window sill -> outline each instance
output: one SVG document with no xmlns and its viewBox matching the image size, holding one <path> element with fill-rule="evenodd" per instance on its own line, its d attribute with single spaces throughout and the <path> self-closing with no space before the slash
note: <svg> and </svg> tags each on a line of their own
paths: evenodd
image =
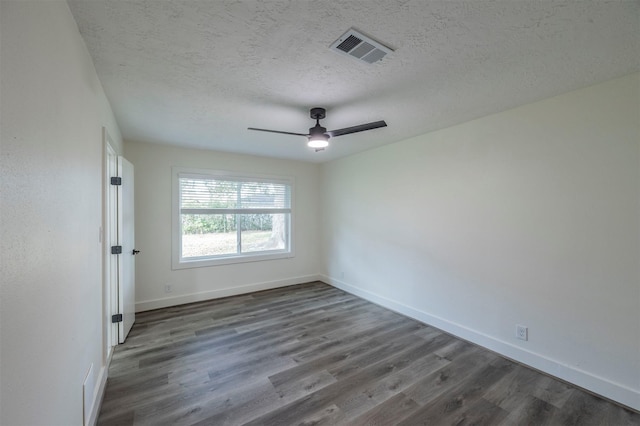
<svg viewBox="0 0 640 426">
<path fill-rule="evenodd" d="M 260 254 L 256 254 L 252 255 L 248 254 L 224 256 L 212 258 L 199 258 L 183 259 L 177 262 L 173 261 L 172 264 L 172 270 L 188 269 L 193 268 L 217 266 L 244 263 L 293 258 L 295 254 L 292 252 L 276 252 L 278 253 Z"/>
</svg>

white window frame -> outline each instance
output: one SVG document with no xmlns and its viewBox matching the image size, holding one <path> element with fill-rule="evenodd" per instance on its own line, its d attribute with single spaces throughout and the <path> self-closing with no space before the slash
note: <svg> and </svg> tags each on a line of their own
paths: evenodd
<svg viewBox="0 0 640 426">
<path fill-rule="evenodd" d="M 258 174 L 250 174 L 220 170 L 200 169 L 177 167 L 172 167 L 172 270 L 191 268 L 204 267 L 260 261 L 290 258 L 294 257 L 294 207 L 295 188 L 294 177 Z M 261 181 L 286 184 L 290 186 L 291 208 L 289 220 L 288 239 L 288 249 L 265 252 L 236 253 L 227 255 L 207 256 L 195 258 L 182 258 L 181 252 L 182 248 L 182 239 L 180 201 L 180 191 L 179 178 L 186 176 L 220 179 Z"/>
</svg>

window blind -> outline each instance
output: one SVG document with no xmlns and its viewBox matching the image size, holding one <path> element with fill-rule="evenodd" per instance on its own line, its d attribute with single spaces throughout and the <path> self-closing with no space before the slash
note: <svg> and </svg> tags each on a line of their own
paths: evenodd
<svg viewBox="0 0 640 426">
<path fill-rule="evenodd" d="M 247 180 L 239 178 L 233 179 L 225 178 L 221 179 L 208 176 L 190 176 L 179 176 L 180 206 L 181 213 L 190 213 L 194 214 L 205 213 L 291 213 L 291 184 L 286 182 Z"/>
</svg>

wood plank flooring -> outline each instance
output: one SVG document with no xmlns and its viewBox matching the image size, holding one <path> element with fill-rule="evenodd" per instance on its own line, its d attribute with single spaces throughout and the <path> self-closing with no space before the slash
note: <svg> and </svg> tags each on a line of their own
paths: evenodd
<svg viewBox="0 0 640 426">
<path fill-rule="evenodd" d="M 557 380 L 505 359 L 494 353 L 319 282 L 141 313 L 126 342 L 115 349 L 98 424 L 103 425 L 398 425 L 640 425 L 640 415 Z"/>
</svg>

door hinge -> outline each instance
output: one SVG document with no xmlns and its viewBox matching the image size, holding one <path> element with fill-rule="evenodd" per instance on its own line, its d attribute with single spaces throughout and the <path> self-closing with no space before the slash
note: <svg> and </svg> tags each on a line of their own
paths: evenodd
<svg viewBox="0 0 640 426">
<path fill-rule="evenodd" d="M 122 185 L 122 178 L 120 177 L 111 177 L 111 181 L 110 179 L 111 185 Z"/>
<path fill-rule="evenodd" d="M 112 246 L 111 249 L 111 254 L 121 254 L 122 252 L 122 246 Z"/>
<path fill-rule="evenodd" d="M 118 323 L 123 321 L 123 315 L 121 314 L 115 314 L 113 315 L 112 316 L 112 323 Z"/>
</svg>

